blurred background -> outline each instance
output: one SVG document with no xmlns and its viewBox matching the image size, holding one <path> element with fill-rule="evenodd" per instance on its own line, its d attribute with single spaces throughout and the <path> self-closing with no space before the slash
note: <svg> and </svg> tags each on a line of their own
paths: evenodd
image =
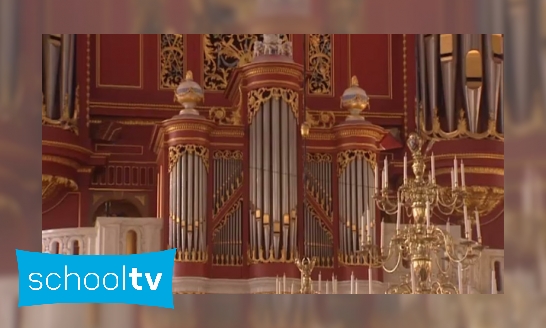
<svg viewBox="0 0 546 328">
<path fill-rule="evenodd" d="M 546 32 L 546 0 L 451 1 L 423 0 L 401 2 L 388 0 L 377 2 L 352 0 L 320 1 L 291 0 L 197 1 L 136 0 L 54 1 L 2 0 L 0 7 L 0 327 L 116 327 L 123 313 L 130 313 L 133 327 L 206 327 L 210 326 L 313 327 L 343 327 L 355 324 L 373 326 L 403 323 L 411 328 L 429 325 L 483 327 L 543 326 L 543 301 L 546 291 L 546 257 L 544 207 L 545 148 L 546 62 L 545 44 Z M 432 300 L 424 296 L 331 296 L 327 297 L 247 295 L 243 296 L 179 295 L 175 297 L 176 311 L 118 305 L 59 305 L 17 309 L 17 290 L 15 248 L 40 251 L 41 215 L 39 152 L 41 145 L 38 103 L 39 99 L 40 43 L 38 33 L 203 33 L 226 32 L 234 33 L 430 33 L 505 33 L 506 99 L 505 132 L 507 136 L 505 175 L 506 272 L 505 276 L 506 296 L 470 295 Z M 274 297 L 287 297 L 281 301 Z"/>
</svg>

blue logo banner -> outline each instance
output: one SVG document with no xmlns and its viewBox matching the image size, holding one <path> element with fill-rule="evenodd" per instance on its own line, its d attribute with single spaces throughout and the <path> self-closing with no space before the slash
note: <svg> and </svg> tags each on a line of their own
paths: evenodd
<svg viewBox="0 0 546 328">
<path fill-rule="evenodd" d="M 28 306 L 61 303 L 120 303 L 169 308 L 173 309 L 172 279 L 175 254 L 175 249 L 158 252 L 130 255 L 62 255 L 32 252 L 16 250 L 19 274 L 19 306 Z"/>
</svg>

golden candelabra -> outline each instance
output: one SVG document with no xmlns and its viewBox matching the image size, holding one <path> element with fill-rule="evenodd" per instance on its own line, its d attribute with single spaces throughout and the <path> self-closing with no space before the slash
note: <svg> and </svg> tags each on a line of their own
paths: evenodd
<svg viewBox="0 0 546 328">
<path fill-rule="evenodd" d="M 463 279 L 464 273 L 476 263 L 483 250 L 478 212 L 476 210 L 474 218 L 469 218 L 466 204 L 469 196 L 466 187 L 463 163 L 458 164 L 455 158 L 452 173 L 452 188 L 436 185 L 434 155 L 431 155 L 431 169 L 425 178 L 426 168 L 425 157 L 422 150 L 425 140 L 413 132 L 406 141 L 413 160 L 412 167 L 414 178 L 407 177 L 407 157 L 404 157 L 404 183 L 395 191 L 390 190 L 388 184 L 388 163 L 385 159 L 380 186 L 377 166 L 375 173 L 375 200 L 379 209 L 388 214 L 397 214 L 396 234 L 384 248 L 384 223 L 381 223 L 381 240 L 379 245 L 372 242 L 371 232 L 373 224 L 368 216 L 366 228 L 362 233 L 360 252 L 365 264 L 373 268 L 382 268 L 389 273 L 395 272 L 405 260 L 410 263 L 410 275 L 403 276 L 400 284 L 390 287 L 386 294 L 464 294 Z M 450 233 L 449 221 L 443 229 L 431 224 L 430 219 L 433 210 L 448 215 L 461 208 L 464 214 L 465 237 L 457 242 Z M 458 273 L 458 285 L 450 280 L 453 264 L 457 265 Z M 401 218 L 404 213 L 411 221 L 401 229 Z M 472 224 L 476 224 L 477 240 L 472 240 Z M 387 268 L 386 264 L 394 257 L 397 261 L 392 268 Z M 461 180 L 459 185 L 459 169 Z"/>
</svg>

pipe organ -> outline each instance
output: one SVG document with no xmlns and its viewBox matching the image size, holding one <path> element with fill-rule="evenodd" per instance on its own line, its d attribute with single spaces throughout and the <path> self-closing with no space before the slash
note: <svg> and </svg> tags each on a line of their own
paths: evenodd
<svg viewBox="0 0 546 328">
<path fill-rule="evenodd" d="M 365 215 L 370 215 L 371 218 L 375 218 L 375 205 L 373 197 L 374 191 L 374 168 L 376 164 L 376 153 L 364 150 L 347 150 L 337 154 L 338 169 L 339 229 L 339 254 L 340 262 L 353 265 L 361 263 L 357 254 L 360 249 L 361 238 L 365 237 L 366 225 L 367 219 Z M 372 233 L 372 240 L 374 236 Z"/>
<path fill-rule="evenodd" d="M 503 126 L 504 119 L 503 108 L 503 63 L 504 59 L 503 34 L 423 34 L 417 36 L 416 51 L 418 59 L 418 71 L 417 78 L 419 107 L 417 112 L 420 129 L 431 136 L 447 139 L 459 136 L 464 136 L 476 139 L 493 138 L 502 139 L 504 131 Z"/>
<path fill-rule="evenodd" d="M 296 213 L 298 204 L 297 171 L 298 160 L 297 153 L 297 118 L 294 114 L 293 102 L 297 99 L 297 94 L 289 90 L 275 89 L 262 89 L 250 94 L 261 102 L 256 112 L 250 117 L 249 136 L 250 177 L 249 194 L 251 214 L 249 221 L 250 229 L 250 258 L 254 261 L 278 261 L 293 260 L 296 253 L 297 217 Z"/>
<path fill-rule="evenodd" d="M 170 208 L 170 225 L 169 245 L 177 249 L 177 259 L 188 261 L 206 261 L 207 257 L 206 235 L 207 181 L 209 165 L 208 160 L 208 149 L 198 145 L 177 145 L 169 148 Z"/>
<path fill-rule="evenodd" d="M 305 173 L 305 184 L 306 198 L 304 210 L 304 248 L 306 256 L 317 258 L 317 266 L 322 267 L 333 267 L 334 251 L 334 246 L 333 235 L 331 227 L 333 217 L 332 198 L 332 155 L 323 153 L 307 153 L 307 157 Z"/>
<path fill-rule="evenodd" d="M 367 96 L 355 76 L 342 98 L 342 107 L 349 111 L 346 121 L 335 125 L 335 115 L 322 114 L 320 120 L 331 119 L 331 124 L 322 126 L 302 109 L 303 66 L 293 62 L 291 44 L 268 34 L 255 50 L 253 62 L 233 69 L 225 94 L 236 107 L 217 112 L 212 108 L 207 119 L 195 107 L 204 99 L 203 89 L 193 80 L 193 75 L 189 70 L 175 92 L 175 98 L 184 108 L 172 119 L 164 121 L 156 134 L 156 144 L 163 145 L 158 152 L 167 163 L 168 171 L 161 175 L 170 179 L 162 184 L 168 186 L 168 208 L 162 207 L 170 213 L 168 236 L 168 246 L 176 248 L 175 276 L 204 275 L 213 267 L 214 272 L 230 272 L 234 275 L 263 276 L 288 264 L 287 273 L 298 275 L 294 261 L 302 257 L 315 257 L 317 266 L 327 270 L 362 265 L 355 253 L 359 248 L 359 235 L 363 231 L 362 220 L 364 213 L 369 210 L 370 216 L 375 217 L 371 188 L 373 171 L 380 142 L 388 135 L 387 131 L 366 121 L 360 114 L 367 106 Z M 308 152 L 307 142 L 314 148 Z"/>
</svg>

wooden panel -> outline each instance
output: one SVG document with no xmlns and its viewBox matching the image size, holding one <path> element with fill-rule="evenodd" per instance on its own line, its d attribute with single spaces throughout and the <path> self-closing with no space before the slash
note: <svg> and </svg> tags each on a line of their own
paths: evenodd
<svg viewBox="0 0 546 328">
<path fill-rule="evenodd" d="M 392 84 L 393 80 L 392 73 L 392 35 L 382 34 L 351 34 L 349 38 L 348 47 L 348 55 L 347 62 L 348 66 L 349 78 L 356 74 L 360 83 L 360 87 L 366 90 L 371 99 L 393 99 L 393 91 Z M 346 85 L 350 85 L 350 80 L 348 80 Z"/>
<path fill-rule="evenodd" d="M 130 88 L 143 89 L 143 36 L 139 34 L 129 35 L 105 34 L 96 36 L 96 86 L 102 88 Z"/>
</svg>

